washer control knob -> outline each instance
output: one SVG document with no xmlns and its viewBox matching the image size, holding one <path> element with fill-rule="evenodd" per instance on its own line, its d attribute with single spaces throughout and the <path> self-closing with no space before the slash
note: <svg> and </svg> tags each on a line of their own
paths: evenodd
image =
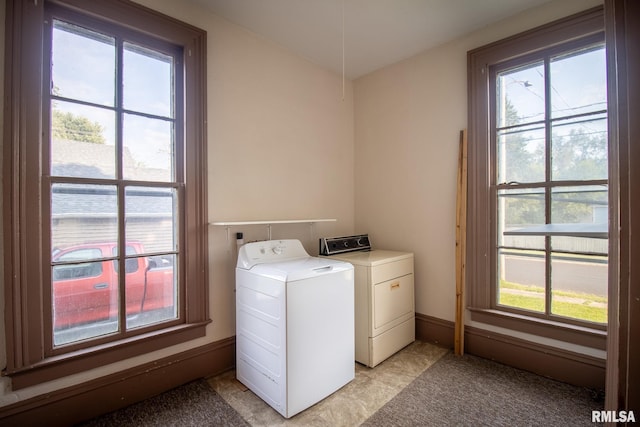
<svg viewBox="0 0 640 427">
<path fill-rule="evenodd" d="M 272 249 L 273 253 L 277 255 L 281 255 L 282 254 L 284 249 L 283 246 L 274 246 Z"/>
</svg>

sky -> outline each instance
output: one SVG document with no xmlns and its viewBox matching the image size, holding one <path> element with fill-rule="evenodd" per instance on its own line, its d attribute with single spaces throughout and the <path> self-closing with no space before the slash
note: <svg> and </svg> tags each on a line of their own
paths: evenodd
<svg viewBox="0 0 640 427">
<path fill-rule="evenodd" d="M 55 108 L 86 117 L 101 124 L 104 130 L 104 136 L 107 144 L 116 145 L 115 116 L 116 47 L 114 40 L 99 34 L 62 24 L 54 26 L 52 48 L 52 77 L 55 95 L 98 105 L 92 106 L 55 100 Z M 123 58 L 123 108 L 135 112 L 141 112 L 155 117 L 128 114 L 124 115 L 124 143 L 136 160 L 150 167 L 170 167 L 172 123 L 172 96 L 172 64 L 169 57 L 125 42 Z"/>
<path fill-rule="evenodd" d="M 606 66 L 605 49 L 602 47 L 596 50 L 586 51 L 580 55 L 552 59 L 550 67 L 551 98 L 553 117 L 560 117 L 606 109 Z M 534 63 L 523 69 L 509 70 L 504 73 L 503 83 L 506 94 L 513 106 L 517 109 L 522 121 L 532 122 L 544 119 L 544 67 L 541 62 L 538 64 Z"/>
<path fill-rule="evenodd" d="M 601 45 L 570 54 L 552 57 L 549 66 L 549 88 L 551 103 L 551 118 L 559 120 L 552 122 L 552 137 L 567 136 L 573 132 L 591 137 L 602 136 L 602 141 L 606 141 L 607 126 L 606 113 L 607 104 L 606 81 L 606 58 L 604 46 Z M 504 104 L 507 99 L 517 112 L 519 118 L 518 125 L 531 123 L 531 126 L 515 129 L 506 129 L 507 134 L 517 132 L 520 137 L 519 141 L 526 140 L 528 144 L 525 148 L 531 151 L 542 150 L 546 142 L 544 123 L 539 123 L 545 119 L 545 68 L 543 60 L 539 60 L 518 68 L 499 71 L 497 83 L 498 104 Z M 501 123 L 506 117 L 503 109 L 498 105 L 497 112 L 498 128 L 510 123 Z M 604 111 L 606 112 L 586 117 L 565 118 L 577 115 Z M 580 145 L 576 145 L 573 149 L 578 150 Z"/>
</svg>

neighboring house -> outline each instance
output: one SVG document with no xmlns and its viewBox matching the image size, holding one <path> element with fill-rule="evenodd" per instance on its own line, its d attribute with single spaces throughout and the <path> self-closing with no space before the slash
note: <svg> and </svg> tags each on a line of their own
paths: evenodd
<svg viewBox="0 0 640 427">
<path fill-rule="evenodd" d="M 81 242 L 93 241 L 98 242 L 111 241 L 117 238 L 115 200 L 117 196 L 115 187 L 88 185 L 80 188 L 76 185 L 65 185 L 59 184 L 53 192 L 52 213 L 55 246 L 60 247 Z M 127 240 L 144 241 L 147 252 L 159 251 L 171 246 L 173 201 L 171 193 L 151 188 L 135 187 L 129 191 L 135 193 L 127 198 L 126 210 L 127 222 Z M 103 178 L 113 176 L 115 162 L 113 145 L 63 140 L 55 140 L 52 161 L 52 175 Z M 165 172 L 158 169 L 137 167 L 136 170 L 138 179 L 153 180 L 161 178 Z M 124 149 L 124 161 L 125 171 L 136 163 L 128 149 Z"/>
</svg>

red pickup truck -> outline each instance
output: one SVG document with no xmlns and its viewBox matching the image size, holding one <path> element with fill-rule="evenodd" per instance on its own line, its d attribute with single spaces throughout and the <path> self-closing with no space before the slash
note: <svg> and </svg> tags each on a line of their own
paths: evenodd
<svg viewBox="0 0 640 427">
<path fill-rule="evenodd" d="M 106 321 L 117 321 L 119 308 L 118 264 L 117 260 L 99 260 L 113 257 L 117 252 L 117 245 L 113 243 L 93 243 L 73 246 L 53 250 L 52 259 L 55 264 L 52 270 L 53 294 L 54 332 L 72 327 Z M 146 313 L 163 309 L 175 317 L 174 259 L 174 255 L 149 257 L 145 256 L 127 258 L 125 262 L 125 280 L 126 310 L 127 319 Z M 141 244 L 137 242 L 128 242 L 126 248 L 126 256 L 145 253 Z M 95 259 L 99 261 L 77 262 Z"/>
</svg>

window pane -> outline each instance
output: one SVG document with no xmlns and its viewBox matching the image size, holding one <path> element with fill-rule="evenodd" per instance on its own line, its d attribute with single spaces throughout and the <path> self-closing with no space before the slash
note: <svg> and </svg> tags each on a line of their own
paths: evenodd
<svg viewBox="0 0 640 427">
<path fill-rule="evenodd" d="M 498 242 L 499 246 L 514 247 L 532 249 L 544 249 L 544 237 L 540 236 L 532 236 L 504 235 L 503 232 L 545 224 L 545 207 L 544 189 L 538 188 L 533 189 L 515 189 L 499 190 L 498 195 Z"/>
<path fill-rule="evenodd" d="M 115 39 L 111 37 L 70 24 L 59 21 L 54 21 L 53 30 L 52 55 L 52 77 L 51 94 L 63 97 L 113 107 L 115 98 Z"/>
<path fill-rule="evenodd" d="M 553 118 L 606 110 L 606 67 L 605 50 L 603 46 L 599 46 L 557 57 L 551 59 L 550 70 L 552 114 Z"/>
<path fill-rule="evenodd" d="M 73 246 L 77 248 L 90 242 L 103 242 L 114 245 L 116 244 L 118 235 L 117 222 L 117 191 L 115 186 L 107 185 L 61 184 L 53 184 L 51 192 L 51 245 L 54 249 Z"/>
<path fill-rule="evenodd" d="M 177 318 L 177 255 L 170 253 L 157 255 L 158 252 L 172 252 L 177 250 L 175 213 L 177 198 L 175 190 L 149 187 L 128 187 L 125 192 L 126 232 L 128 246 L 135 249 L 134 254 L 155 254 L 147 257 L 128 257 L 127 262 L 136 262 L 139 266 L 136 273 L 126 274 L 127 328 L 133 328 Z"/>
<path fill-rule="evenodd" d="M 588 224 L 599 223 L 606 224 L 608 221 L 608 187 L 605 185 L 601 186 L 558 187 L 552 189 L 551 200 L 552 200 L 551 213 L 552 223 L 561 223 L 565 224 L 574 223 L 579 223 Z"/>
<path fill-rule="evenodd" d="M 498 128 L 541 121 L 545 119 L 544 84 L 544 66 L 542 61 L 519 69 L 509 71 L 498 74 L 497 79 L 496 109 L 497 115 L 496 120 Z"/>
<path fill-rule="evenodd" d="M 51 176 L 95 178 L 115 178 L 115 113 L 110 110 L 61 101 L 52 101 L 51 110 Z"/>
<path fill-rule="evenodd" d="M 553 128 L 552 155 L 552 180 L 581 180 L 608 179 L 608 153 L 607 130 L 607 119 L 606 114 L 600 114 L 594 117 L 587 118 L 583 117 L 565 120 L 554 123 Z"/>
<path fill-rule="evenodd" d="M 608 264 L 606 256 L 590 256 L 563 254 L 552 254 L 551 266 L 552 270 L 552 296 L 551 313 L 561 316 L 603 324 L 607 322 Z"/>
<path fill-rule="evenodd" d="M 118 330 L 118 274 L 112 270 L 112 261 L 102 261 L 86 262 L 90 260 L 109 257 L 115 244 L 93 243 L 84 245 L 73 245 L 55 250 L 52 256 L 52 285 L 54 345 L 58 346 L 115 332 Z"/>
<path fill-rule="evenodd" d="M 177 231 L 176 222 L 177 195 L 174 189 L 143 187 L 127 187 L 125 191 L 125 230 L 127 243 L 139 242 L 140 246 L 137 253 L 173 252 L 177 250 L 176 235 Z"/>
<path fill-rule="evenodd" d="M 564 236 L 554 236 L 552 239 L 552 249 L 555 251 L 583 253 L 608 255 L 608 239 L 580 237 Z"/>
<path fill-rule="evenodd" d="M 135 328 L 174 319 L 178 317 L 176 300 L 177 290 L 177 283 L 175 271 L 176 261 L 176 256 L 172 254 L 163 256 L 130 258 L 126 261 L 134 261 L 140 266 L 135 273 L 127 273 L 126 278 L 127 323 L 127 328 Z"/>
<path fill-rule="evenodd" d="M 123 103 L 125 109 L 169 118 L 173 118 L 173 58 L 156 51 L 125 42 L 123 57 Z"/>
<path fill-rule="evenodd" d="M 497 137 L 497 183 L 517 182 L 521 183 L 530 182 L 542 182 L 545 178 L 545 134 L 543 125 L 535 125 L 521 128 L 499 131 Z"/>
<path fill-rule="evenodd" d="M 497 296 L 498 304 L 521 309 L 545 313 L 545 259 L 544 252 L 538 251 L 522 251 L 501 249 L 498 254 L 498 275 L 499 279 Z"/>
<path fill-rule="evenodd" d="M 174 181 L 174 139 L 172 122 L 163 120 L 149 118 L 131 114 L 124 114 L 123 135 L 124 147 L 123 158 L 125 179 L 168 182 Z"/>
</svg>

